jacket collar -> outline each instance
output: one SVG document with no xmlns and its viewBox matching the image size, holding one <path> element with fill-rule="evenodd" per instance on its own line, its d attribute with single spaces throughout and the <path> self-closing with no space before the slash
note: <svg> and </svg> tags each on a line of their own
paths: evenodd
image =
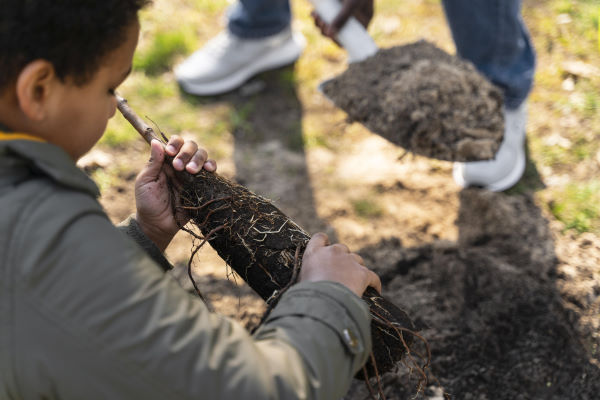
<svg viewBox="0 0 600 400">
<path fill-rule="evenodd" d="M 0 158 L 15 155 L 24 160 L 38 173 L 47 176 L 59 184 L 78 191 L 89 193 L 95 197 L 99 197 L 100 193 L 96 184 L 81 170 L 76 165 L 66 152 L 59 147 L 49 143 L 32 140 L 14 133 L 15 139 L 0 140 Z M 4 134 L 4 139 L 12 135 L 10 134 Z"/>
</svg>

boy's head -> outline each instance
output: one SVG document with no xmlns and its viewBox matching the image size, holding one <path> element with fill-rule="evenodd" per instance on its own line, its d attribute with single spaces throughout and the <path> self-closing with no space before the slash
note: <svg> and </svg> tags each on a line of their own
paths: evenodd
<svg viewBox="0 0 600 400">
<path fill-rule="evenodd" d="M 86 152 L 101 136 L 108 120 L 115 113 L 116 101 L 113 91 L 125 78 L 129 72 L 139 30 L 137 13 L 149 0 L 0 0 L 0 122 L 13 130 L 33 134 L 60 146 L 76 159 Z"/>
</svg>

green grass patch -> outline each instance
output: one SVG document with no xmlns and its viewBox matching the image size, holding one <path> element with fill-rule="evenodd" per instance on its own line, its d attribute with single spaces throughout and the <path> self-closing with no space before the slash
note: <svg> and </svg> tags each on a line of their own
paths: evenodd
<svg viewBox="0 0 600 400">
<path fill-rule="evenodd" d="M 296 72 L 294 68 L 287 68 L 283 70 L 281 70 L 278 74 L 278 78 L 282 86 L 295 88 L 297 85 Z"/>
<path fill-rule="evenodd" d="M 598 32 L 599 8 L 597 0 L 556 0 L 550 4 L 552 9 L 556 14 L 566 14 L 570 16 L 573 21 L 564 29 L 555 26 L 556 30 L 560 32 L 559 39 L 564 46 L 569 48 L 569 50 L 582 57 L 587 57 L 589 46 L 598 43 Z"/>
<path fill-rule="evenodd" d="M 253 101 L 249 101 L 236 108 L 232 108 L 229 115 L 229 121 L 232 132 L 237 129 L 241 129 L 250 133 L 253 129 L 251 124 L 249 121 L 249 116 L 253 111 L 255 106 Z"/>
<path fill-rule="evenodd" d="M 555 190 L 553 194 L 553 199 L 550 203 L 550 209 L 553 215 L 559 220 L 564 223 L 566 229 L 573 229 L 579 233 L 588 232 L 600 233 L 600 180 L 589 181 L 591 182 L 577 183 L 572 183 L 559 190 Z"/>
<path fill-rule="evenodd" d="M 117 174 L 107 170 L 103 168 L 100 168 L 91 173 L 91 177 L 98 187 L 101 193 L 109 189 L 110 187 L 115 186 L 120 183 L 120 179 Z"/>
<path fill-rule="evenodd" d="M 383 210 L 377 202 L 370 198 L 365 198 L 361 199 L 356 199 L 351 201 L 352 206 L 354 211 L 356 215 L 362 218 L 368 219 L 369 218 L 377 218 L 383 216 Z"/>
<path fill-rule="evenodd" d="M 303 144 L 305 149 L 323 148 L 333 150 L 335 146 L 331 143 L 330 136 L 325 131 L 315 128 L 308 127 L 305 123 L 304 127 L 303 140 Z"/>
<path fill-rule="evenodd" d="M 140 81 L 136 85 L 136 90 L 134 95 L 136 100 L 144 99 L 154 101 L 166 99 L 172 97 L 177 96 L 178 90 L 175 84 L 170 82 L 166 82 L 160 78 L 148 77 L 143 74 L 139 74 Z"/>
<path fill-rule="evenodd" d="M 285 141 L 286 148 L 292 151 L 299 152 L 303 151 L 305 147 L 305 143 L 304 136 L 302 133 L 302 125 L 301 121 L 294 121 L 292 125 L 287 128 L 283 133 L 283 137 Z"/>
<path fill-rule="evenodd" d="M 224 6 L 228 4 L 228 1 L 222 0 L 186 0 L 186 4 L 191 3 L 194 10 L 198 10 L 198 12 L 210 13 L 213 14 L 221 12 L 223 10 Z"/>
<path fill-rule="evenodd" d="M 111 147 L 116 147 L 121 146 L 136 140 L 140 140 L 138 135 L 134 129 L 121 115 L 117 114 L 109 123 L 106 130 L 99 143 Z"/>
<path fill-rule="evenodd" d="M 171 31 L 167 32 L 157 32 L 153 34 L 151 43 L 147 46 L 139 50 L 135 55 L 133 65 L 134 69 L 143 71 L 149 75 L 156 75 L 169 69 L 175 56 L 188 53 L 192 47 L 193 38 L 191 36 L 191 32 L 179 31 Z"/>
</svg>

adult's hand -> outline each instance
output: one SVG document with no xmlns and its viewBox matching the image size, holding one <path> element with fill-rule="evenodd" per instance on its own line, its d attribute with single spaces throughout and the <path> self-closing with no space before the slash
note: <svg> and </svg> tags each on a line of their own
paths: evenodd
<svg viewBox="0 0 600 400">
<path fill-rule="evenodd" d="M 327 24 L 314 10 L 311 14 L 316 25 L 324 36 L 328 37 L 337 42 L 335 39 L 336 35 L 352 15 L 366 28 L 367 28 L 374 14 L 374 0 L 343 0 L 341 9 L 338 14 L 330 24 Z"/>
</svg>

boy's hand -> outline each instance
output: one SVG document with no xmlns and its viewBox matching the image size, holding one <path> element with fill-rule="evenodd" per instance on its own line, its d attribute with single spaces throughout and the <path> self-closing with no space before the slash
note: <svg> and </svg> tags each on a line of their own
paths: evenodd
<svg viewBox="0 0 600 400">
<path fill-rule="evenodd" d="M 175 170 L 181 171 L 186 170 L 194 175 L 203 168 L 212 172 L 216 170 L 216 162 L 208 159 L 207 152 L 201 148 L 193 141 L 184 141 L 181 137 L 172 136 L 165 147 L 157 140 L 151 141 L 151 154 L 149 162 L 136 178 L 135 187 L 136 206 L 137 210 L 136 219 L 144 232 L 157 246 L 163 252 L 181 226 L 188 222 L 183 213 L 177 213 L 177 221 L 173 214 L 173 205 L 167 182 L 167 174 L 171 168 L 164 168 L 165 154 L 174 157 L 172 165 Z"/>
<path fill-rule="evenodd" d="M 326 234 L 322 233 L 316 233 L 309 242 L 303 255 L 302 266 L 300 273 L 300 281 L 321 281 L 325 280 L 337 282 L 343 284 L 360 297 L 369 285 L 374 288 L 381 293 L 381 283 L 379 277 L 372 271 L 365 267 L 363 259 L 357 254 L 351 253 L 346 245 L 342 244 L 329 245 L 329 240 Z"/>
</svg>

